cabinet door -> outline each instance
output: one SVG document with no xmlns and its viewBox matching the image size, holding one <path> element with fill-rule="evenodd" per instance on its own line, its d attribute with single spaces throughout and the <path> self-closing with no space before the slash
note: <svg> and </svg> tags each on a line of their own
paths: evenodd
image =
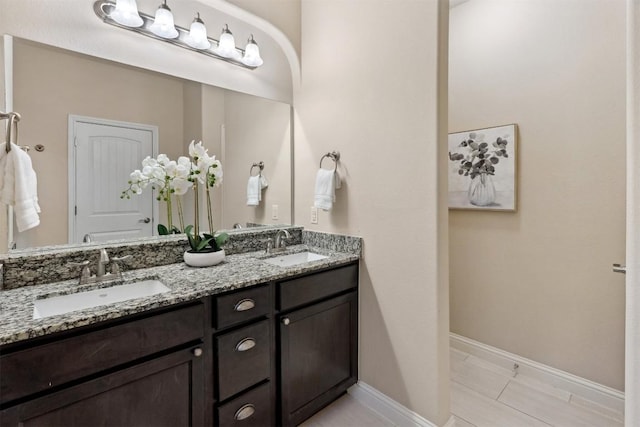
<svg viewBox="0 0 640 427">
<path fill-rule="evenodd" d="M 357 292 L 350 293 L 279 317 L 280 344 L 281 402 L 281 420 L 284 425 L 297 425 L 337 397 L 357 381 Z"/>
<path fill-rule="evenodd" d="M 26 427 L 45 426 L 90 426 L 94 427 L 103 426 L 200 426 L 204 424 L 204 376 L 202 351 L 200 347 L 183 350 L 124 369 L 95 379 L 6 409 L 0 412 L 0 425 L 5 426 L 22 426 Z"/>
</svg>

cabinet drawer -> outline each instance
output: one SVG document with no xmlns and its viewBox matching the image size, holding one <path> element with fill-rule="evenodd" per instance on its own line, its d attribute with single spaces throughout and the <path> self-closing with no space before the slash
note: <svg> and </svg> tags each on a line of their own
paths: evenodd
<svg viewBox="0 0 640 427">
<path fill-rule="evenodd" d="M 349 289 L 356 288 L 358 284 L 358 266 L 354 264 L 290 280 L 283 281 L 278 284 L 278 309 L 284 310 L 309 303 Z"/>
<path fill-rule="evenodd" d="M 269 382 L 259 387 L 244 394 L 221 406 L 217 410 L 218 425 L 222 426 L 261 427 L 274 425 L 273 420 L 273 403 L 271 395 L 271 386 Z"/>
<path fill-rule="evenodd" d="M 221 296 L 215 298 L 214 307 L 215 307 L 214 320 L 215 322 L 214 327 L 220 329 L 235 324 L 269 314 L 270 310 L 270 286 L 261 286 Z"/>
<path fill-rule="evenodd" d="M 271 337 L 269 321 L 264 320 L 232 332 L 227 333 L 216 338 L 218 375 L 218 400 L 222 401 L 263 380 L 268 378 L 270 374 Z"/>
<path fill-rule="evenodd" d="M 203 338 L 203 305 L 199 304 L 125 323 L 98 329 L 28 349 L 0 356 L 0 394 L 3 403 L 57 386 L 181 344 Z"/>
</svg>

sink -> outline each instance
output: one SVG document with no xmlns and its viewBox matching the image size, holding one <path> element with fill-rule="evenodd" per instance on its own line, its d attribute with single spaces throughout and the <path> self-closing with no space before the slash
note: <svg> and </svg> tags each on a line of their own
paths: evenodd
<svg viewBox="0 0 640 427">
<path fill-rule="evenodd" d="M 283 267 L 287 267 L 297 265 L 328 258 L 328 256 L 323 255 L 311 252 L 300 252 L 269 258 L 263 259 L 263 261 L 269 264 Z"/>
<path fill-rule="evenodd" d="M 103 305 L 107 305 L 132 299 L 154 295 L 169 291 L 170 289 L 158 280 L 151 279 L 131 283 L 112 286 L 88 291 L 37 299 L 34 304 L 33 319 L 38 319 Z"/>
</svg>

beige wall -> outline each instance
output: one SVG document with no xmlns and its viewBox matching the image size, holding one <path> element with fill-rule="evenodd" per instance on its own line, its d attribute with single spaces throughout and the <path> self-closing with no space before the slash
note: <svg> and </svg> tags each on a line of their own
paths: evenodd
<svg viewBox="0 0 640 427">
<path fill-rule="evenodd" d="M 231 228 L 234 223 L 244 224 L 248 222 L 263 224 L 291 224 L 291 151 L 290 106 L 285 104 L 234 92 L 227 91 L 225 97 L 225 180 L 223 205 L 225 206 L 223 228 Z M 262 200 L 258 206 L 247 206 L 246 201 L 247 182 L 251 164 L 264 161 L 263 175 L 268 179 L 269 187 L 262 191 Z M 272 219 L 273 204 L 278 206 L 278 219 Z M 253 175 L 258 174 L 258 168 L 254 168 Z"/>
<path fill-rule="evenodd" d="M 448 363 L 447 214 L 441 199 L 446 193 L 446 184 L 438 176 L 439 167 L 445 170 L 446 119 L 446 60 L 439 62 L 438 42 L 446 44 L 446 2 L 373 0 L 365 1 L 326 0 L 304 0 L 302 6 L 302 86 L 295 95 L 297 120 L 295 124 L 295 221 L 310 229 L 361 235 L 364 239 L 364 255 L 360 272 L 360 379 L 438 425 L 443 425 L 449 417 Z M 345 181 L 331 212 L 320 212 L 318 225 L 309 223 L 316 170 L 321 156 L 330 150 L 339 150 L 342 155 L 340 171 Z"/>
<path fill-rule="evenodd" d="M 450 132 L 510 123 L 519 124 L 519 204 L 517 213 L 454 211 L 450 212 L 451 331 L 617 389 L 624 389 L 624 276 L 611 273 L 611 263 L 624 261 L 625 231 L 625 5 L 623 0 L 521 0 L 516 2 L 501 0 L 473 0 L 451 10 L 450 38 Z"/>
<path fill-rule="evenodd" d="M 216 158 L 223 160 L 223 173 L 227 173 L 229 168 L 224 159 L 221 131 L 225 118 L 225 90 L 216 87 L 206 86 L 202 86 L 202 112 L 203 140 L 208 148 L 210 155 L 216 155 Z M 223 190 L 220 186 L 212 190 L 212 207 L 214 214 L 214 225 L 215 229 L 220 229 L 222 221 L 222 198 Z M 206 224 L 206 214 L 202 210 L 201 223 Z M 224 175 L 222 186 L 226 187 L 229 183 Z"/>
<path fill-rule="evenodd" d="M 20 144 L 33 146 L 43 144 L 46 150 L 40 154 L 33 149 L 30 153 L 34 168 L 38 175 L 38 188 L 39 200 L 42 210 L 40 226 L 15 236 L 19 247 L 67 243 L 68 183 L 68 118 L 70 114 L 153 125 L 159 126 L 159 151 L 173 158 L 182 153 L 183 127 L 183 114 L 182 109 L 183 89 L 182 80 L 89 57 L 20 40 L 14 38 L 14 108 L 24 116 L 20 124 Z M 161 205 L 160 221 L 164 220 L 165 210 Z"/>
<path fill-rule="evenodd" d="M 298 56 L 301 54 L 300 48 L 301 42 L 300 38 L 301 12 L 301 0 L 296 0 L 228 0 L 229 2 L 266 20 L 282 31 L 292 44 Z"/>
<path fill-rule="evenodd" d="M 0 254 L 8 252 L 8 227 L 7 210 L 4 206 L 0 204 Z M 3 96 L 0 100 L 1 111 L 6 112 L 5 97 L 5 91 L 4 54 L 4 41 L 0 43 L 0 64 L 3 64 L 0 67 L 0 96 Z M 4 120 L 0 128 L 1 141 L 6 141 L 5 131 L 6 123 Z"/>
</svg>

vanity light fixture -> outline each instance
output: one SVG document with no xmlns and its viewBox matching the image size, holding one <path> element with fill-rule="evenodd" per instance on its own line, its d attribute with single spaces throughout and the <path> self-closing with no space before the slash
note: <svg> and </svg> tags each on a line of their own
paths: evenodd
<svg viewBox="0 0 640 427">
<path fill-rule="evenodd" d="M 245 53 L 242 59 L 242 61 L 245 65 L 254 67 L 258 67 L 262 65 L 263 61 L 260 55 L 259 48 L 253 37 L 252 33 L 245 48 Z"/>
<path fill-rule="evenodd" d="M 262 65 L 263 61 L 260 55 L 258 46 L 251 34 L 245 50 L 236 47 L 233 35 L 226 24 L 223 30 L 219 41 L 207 36 L 207 30 L 198 12 L 189 29 L 175 25 L 173 15 L 165 0 L 159 7 L 154 17 L 138 11 L 136 0 L 96 0 L 94 4 L 94 11 L 101 21 L 108 24 L 131 31 L 218 59 L 252 70 Z M 140 18 L 141 22 L 135 18 Z"/>
<path fill-rule="evenodd" d="M 115 10 L 111 13 L 111 17 L 118 23 L 127 27 L 139 27 L 143 25 L 143 21 L 138 12 L 136 0 L 117 0 L 116 3 Z"/>
<path fill-rule="evenodd" d="M 226 23 L 222 31 L 219 42 L 218 47 L 215 51 L 218 54 L 226 58 L 230 58 L 239 59 L 240 57 L 236 49 L 235 42 L 233 35 L 229 29 Z"/>
<path fill-rule="evenodd" d="M 207 37 L 207 31 L 202 20 L 200 19 L 200 15 L 198 12 L 197 15 L 194 19 L 190 27 L 189 33 L 185 39 L 185 42 L 195 49 L 208 49 L 212 46 Z"/>
<path fill-rule="evenodd" d="M 156 11 L 154 22 L 148 27 L 152 32 L 158 36 L 163 38 L 172 39 L 176 38 L 179 34 L 175 27 L 173 15 L 170 8 L 166 5 L 166 0 L 161 4 Z"/>
</svg>

